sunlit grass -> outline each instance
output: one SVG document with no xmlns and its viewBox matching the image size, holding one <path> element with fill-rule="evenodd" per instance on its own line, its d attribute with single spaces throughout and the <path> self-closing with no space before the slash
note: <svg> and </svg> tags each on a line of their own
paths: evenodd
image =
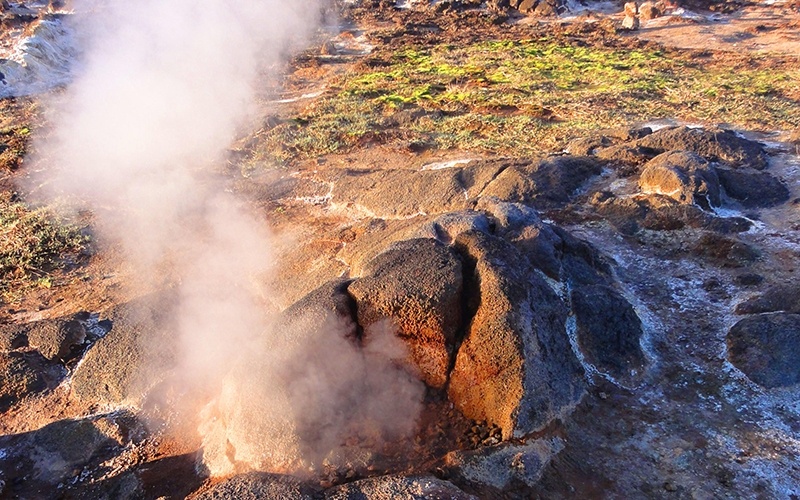
<svg viewBox="0 0 800 500">
<path fill-rule="evenodd" d="M 554 149 L 568 138 L 593 130 L 638 121 L 670 117 L 690 121 L 731 124 L 746 129 L 794 129 L 800 125 L 800 69 L 765 69 L 764 64 L 709 60 L 701 63 L 684 53 L 647 48 L 633 50 L 596 47 L 541 38 L 521 41 L 499 40 L 456 46 L 447 44 L 401 50 L 386 57 L 379 68 L 361 67 L 341 76 L 327 93 L 295 119 L 263 132 L 263 140 L 252 160 L 272 159 L 279 162 L 346 150 L 358 145 L 364 136 L 397 137 L 388 131 L 401 128 L 403 137 L 411 136 L 441 148 L 455 148 L 513 155 L 526 155 Z M 403 109 L 416 108 L 431 112 L 409 124 L 395 125 L 390 118 Z"/>
<path fill-rule="evenodd" d="M 33 209 L 24 203 L 12 199 L 10 192 L 0 192 L 0 298 L 6 301 L 12 301 L 15 293 L 19 293 L 27 287 L 36 286 L 49 288 L 52 284 L 52 273 L 62 268 L 67 258 L 73 257 L 85 247 L 89 240 L 76 225 L 69 223 L 48 208 Z"/>
</svg>

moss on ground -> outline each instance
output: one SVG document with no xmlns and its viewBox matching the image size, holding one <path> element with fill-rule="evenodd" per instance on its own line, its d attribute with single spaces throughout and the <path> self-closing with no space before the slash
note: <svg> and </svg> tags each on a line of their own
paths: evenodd
<svg viewBox="0 0 800 500">
<path fill-rule="evenodd" d="M 252 162 L 280 162 L 346 150 L 367 142 L 403 139 L 423 142 L 439 148 L 456 148 L 508 155 L 528 155 L 557 149 L 568 139 L 592 130 L 639 121 L 666 118 L 709 123 L 721 123 L 752 130 L 794 129 L 800 126 L 800 71 L 796 63 L 771 67 L 770 60 L 731 55 L 720 57 L 650 47 L 626 49 L 593 46 L 583 41 L 545 38 L 483 41 L 458 46 L 450 44 L 406 48 L 393 54 L 384 54 L 338 78 L 328 91 L 302 113 L 265 130 L 251 158 Z M 417 110 L 413 120 L 394 120 L 405 110 Z"/>
</svg>

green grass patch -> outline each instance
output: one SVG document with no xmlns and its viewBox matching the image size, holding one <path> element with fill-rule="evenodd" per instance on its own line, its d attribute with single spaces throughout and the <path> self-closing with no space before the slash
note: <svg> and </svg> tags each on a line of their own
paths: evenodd
<svg viewBox="0 0 800 500">
<path fill-rule="evenodd" d="M 526 155 L 552 150 L 569 138 L 596 129 L 644 120 L 667 118 L 704 122 L 723 122 L 747 129 L 792 129 L 800 126 L 800 71 L 780 66 L 768 69 L 765 61 L 732 58 L 698 63 L 687 53 L 646 48 L 632 50 L 590 46 L 580 41 L 556 41 L 547 37 L 528 40 L 492 40 L 461 46 L 445 44 L 404 50 L 384 57 L 384 64 L 377 71 L 364 66 L 339 78 L 331 90 L 292 121 L 263 132 L 264 143 L 253 159 L 271 158 L 278 161 L 321 155 L 357 146 L 364 136 L 389 138 L 398 136 L 418 138 L 442 148 L 455 148 L 513 155 Z M 390 118 L 407 107 L 430 111 L 430 118 L 395 124 Z"/>
<path fill-rule="evenodd" d="M 50 287 L 53 282 L 52 272 L 63 268 L 68 259 L 72 259 L 89 243 L 89 238 L 82 233 L 79 227 L 66 221 L 49 208 L 38 208 L 34 209 L 19 201 L 13 200 L 10 192 L 1 192 L 0 197 L 0 297 L 9 302 L 20 290 L 30 286 Z"/>
</svg>

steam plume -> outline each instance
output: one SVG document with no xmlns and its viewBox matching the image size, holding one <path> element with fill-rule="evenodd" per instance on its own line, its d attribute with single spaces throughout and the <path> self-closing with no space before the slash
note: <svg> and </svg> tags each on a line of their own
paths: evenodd
<svg viewBox="0 0 800 500">
<path fill-rule="evenodd" d="M 59 188 L 89 201 L 96 215 L 99 234 L 118 244 L 143 275 L 155 274 L 165 267 L 180 280 L 179 303 L 174 321 L 179 341 L 179 376 L 194 386 L 221 390 L 206 409 L 210 419 L 203 427 L 209 467 L 216 473 L 231 473 L 238 462 L 262 469 L 294 470 L 311 467 L 340 449 L 350 427 L 359 422 L 376 424 L 380 434 L 411 429 L 422 386 L 392 364 L 399 344 L 393 336 L 361 351 L 344 339 L 337 321 L 308 325 L 301 331 L 275 331 L 260 304 L 258 283 L 270 266 L 269 240 L 262 223 L 216 181 L 210 167 L 222 159 L 226 147 L 253 115 L 259 74 L 277 62 L 292 46 L 313 32 L 320 8 L 313 1 L 261 0 L 141 0 L 134 2 L 115 1 L 78 3 L 76 10 L 90 13 L 80 24 L 83 57 L 75 81 L 54 109 L 52 139 L 39 147 Z"/>
</svg>

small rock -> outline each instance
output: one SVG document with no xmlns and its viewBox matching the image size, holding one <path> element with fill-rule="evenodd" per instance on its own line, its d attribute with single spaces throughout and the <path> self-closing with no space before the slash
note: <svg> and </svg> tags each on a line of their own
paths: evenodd
<svg viewBox="0 0 800 500">
<path fill-rule="evenodd" d="M 639 16 L 642 21 L 647 21 L 661 16 L 661 12 L 659 8 L 652 2 L 643 2 L 639 7 Z"/>
<path fill-rule="evenodd" d="M 764 281 L 764 277 L 758 274 L 750 273 L 744 273 L 734 277 L 734 284 L 741 286 L 755 286 L 760 284 Z"/>
<path fill-rule="evenodd" d="M 0 412 L 5 410 L 29 394 L 47 389 L 47 380 L 42 368 L 47 362 L 36 352 L 18 352 L 4 353 L 0 352 Z"/>
<path fill-rule="evenodd" d="M 637 3 L 635 2 L 629 2 L 624 4 L 624 12 L 625 16 L 622 22 L 622 28 L 628 30 L 637 30 L 639 27 L 639 23 Z"/>
<path fill-rule="evenodd" d="M 472 451 L 458 451 L 449 453 L 444 459 L 450 476 L 474 486 L 493 489 L 497 494 L 515 484 L 522 484 L 532 487 L 538 483 L 545 468 L 553 457 L 565 447 L 559 438 L 530 440 L 522 444 L 508 444 Z M 494 494 L 486 497 L 495 498 Z"/>
</svg>

